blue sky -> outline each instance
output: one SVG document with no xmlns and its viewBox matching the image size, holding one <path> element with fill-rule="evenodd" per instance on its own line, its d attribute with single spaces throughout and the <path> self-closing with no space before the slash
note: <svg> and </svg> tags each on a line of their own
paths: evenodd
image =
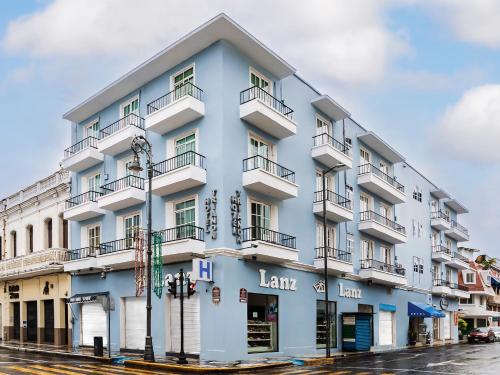
<svg viewBox="0 0 500 375">
<path fill-rule="evenodd" d="M 500 227 L 500 202 L 495 191 L 500 182 L 499 162 L 500 124 L 500 0 L 378 0 L 314 0 L 302 2 L 256 0 L 251 2 L 239 0 L 169 0 L 143 0 L 139 8 L 134 0 L 25 0 L 21 1 L 0 1 L 0 104 L 3 115 L 1 123 L 0 196 L 4 197 L 56 170 L 70 139 L 69 124 L 60 118 L 64 112 L 159 50 L 221 11 L 225 12 L 297 68 L 299 74 L 323 92 L 327 92 L 349 110 L 357 121 L 378 133 L 404 155 L 410 163 L 468 207 L 472 212 L 459 218 L 471 231 L 470 245 L 500 256 L 494 234 Z"/>
</svg>

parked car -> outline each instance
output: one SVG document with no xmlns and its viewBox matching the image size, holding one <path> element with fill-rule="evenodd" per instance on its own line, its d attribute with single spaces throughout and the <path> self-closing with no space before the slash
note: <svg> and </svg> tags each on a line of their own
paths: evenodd
<svg viewBox="0 0 500 375">
<path fill-rule="evenodd" d="M 473 343 L 483 342 L 487 343 L 491 343 L 495 342 L 496 338 L 495 332 L 494 332 L 492 328 L 486 327 L 478 327 L 480 328 L 476 328 L 471 331 L 468 337 L 468 342 L 472 344 Z"/>
<path fill-rule="evenodd" d="M 495 341 L 500 341 L 500 327 L 492 327 L 493 332 L 494 330 L 495 336 Z"/>
</svg>

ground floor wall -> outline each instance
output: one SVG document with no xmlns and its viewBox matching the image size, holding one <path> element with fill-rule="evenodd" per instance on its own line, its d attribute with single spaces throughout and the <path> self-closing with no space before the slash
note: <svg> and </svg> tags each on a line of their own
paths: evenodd
<svg viewBox="0 0 500 375">
<path fill-rule="evenodd" d="M 71 322 L 67 307 L 66 300 L 71 293 L 71 278 L 69 274 L 60 273 L 43 276 L 5 281 L 3 283 L 3 293 L 0 293 L 1 315 L 0 319 L 2 326 L 1 332 L 3 341 L 15 341 L 37 343 L 51 344 L 59 346 L 68 344 L 71 339 Z"/>
<path fill-rule="evenodd" d="M 207 360 L 220 360 L 225 361 L 278 356 L 293 356 L 325 353 L 325 335 L 324 290 L 320 273 L 245 260 L 225 255 L 218 255 L 210 258 L 213 263 L 213 282 L 198 281 L 195 288 L 196 293 L 189 301 L 185 320 L 187 352 Z M 371 350 L 385 350 L 405 347 L 408 343 L 408 333 L 410 321 L 408 314 L 408 302 L 433 303 L 427 292 L 410 291 L 331 276 L 328 283 L 332 328 L 331 345 L 333 351 L 347 350 L 349 342 L 364 342 Z M 112 309 L 109 314 L 110 343 L 112 352 L 123 350 L 143 349 L 146 319 L 144 294 L 137 300 L 133 269 L 108 273 L 104 279 L 98 274 L 74 276 L 72 280 L 72 294 L 109 293 Z M 178 300 L 174 300 L 165 287 L 159 299 L 155 294 L 152 299 L 152 328 L 155 351 L 159 355 L 178 350 L 179 332 Z M 83 304 L 72 304 L 71 311 L 74 321 L 73 346 L 89 344 L 95 331 L 89 331 L 87 323 L 96 308 Z M 163 276 L 178 273 L 181 267 L 186 271 L 191 271 L 191 262 L 163 266 Z M 105 325 L 96 333 L 107 337 L 107 314 L 98 307 L 99 319 Z M 423 319 L 424 332 L 432 331 L 432 319 Z M 453 318 L 451 324 L 451 340 L 457 340 L 457 328 Z M 447 308 L 456 309 L 451 301 Z M 361 323 L 368 330 L 361 332 Z"/>
</svg>

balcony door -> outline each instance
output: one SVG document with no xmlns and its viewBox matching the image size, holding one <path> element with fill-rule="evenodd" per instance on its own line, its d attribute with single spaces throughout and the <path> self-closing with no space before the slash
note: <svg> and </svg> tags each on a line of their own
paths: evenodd
<svg viewBox="0 0 500 375">
<path fill-rule="evenodd" d="M 139 99 L 138 97 L 134 97 L 121 105 L 121 117 L 125 117 L 131 114 L 139 115 Z"/>
<path fill-rule="evenodd" d="M 371 163 L 371 157 L 370 153 L 366 150 L 362 148 L 360 148 L 360 166 Z"/>
<path fill-rule="evenodd" d="M 432 274 L 433 280 L 437 280 L 440 279 L 439 266 L 437 265 L 432 265 Z"/>
<path fill-rule="evenodd" d="M 316 135 L 327 134 L 331 136 L 333 136 L 332 127 L 330 122 L 319 116 L 316 116 Z M 326 141 L 328 140 L 323 140 Z"/>
<path fill-rule="evenodd" d="M 438 204 L 439 203 L 435 200 L 432 200 L 431 203 L 431 211 L 432 213 L 437 212 L 439 211 Z"/>
<path fill-rule="evenodd" d="M 361 240 L 361 259 L 365 260 L 368 259 L 374 259 L 374 245 L 372 241 L 365 240 Z"/>
<path fill-rule="evenodd" d="M 191 84 L 194 84 L 195 75 L 194 74 L 194 65 L 186 68 L 182 71 L 177 73 L 173 76 L 172 81 L 174 92 L 174 100 L 179 99 L 187 94 L 191 94 L 193 88 Z"/>
<path fill-rule="evenodd" d="M 193 152 L 196 152 L 196 135 L 195 133 L 176 139 L 175 144 L 176 167 L 180 168 L 181 167 L 187 165 L 194 164 L 194 160 L 195 156 L 194 156 Z"/>
<path fill-rule="evenodd" d="M 272 151 L 273 149 L 271 144 L 259 138 L 253 137 L 249 137 L 249 154 L 250 160 L 249 169 L 262 168 L 272 173 L 272 164 L 267 161 L 272 159 Z"/>
<path fill-rule="evenodd" d="M 382 246 L 381 249 L 381 261 L 385 263 L 386 264 L 391 265 L 392 263 L 392 250 L 390 247 Z"/>
<path fill-rule="evenodd" d="M 372 210 L 371 209 L 371 201 L 370 197 L 364 194 L 360 194 L 360 212 L 364 212 Z"/>
<path fill-rule="evenodd" d="M 100 124 L 98 120 L 94 121 L 85 127 L 85 137 L 91 137 L 98 138 L 99 134 L 100 126 Z"/>
<path fill-rule="evenodd" d="M 388 164 L 384 161 L 381 160 L 379 163 L 379 168 L 384 174 L 389 175 L 389 168 Z"/>
<path fill-rule="evenodd" d="M 262 74 L 258 72 L 251 68 L 250 73 L 250 83 L 251 87 L 255 87 L 254 86 L 258 87 L 268 93 L 272 95 L 272 88 L 271 81 L 266 77 Z"/>
<path fill-rule="evenodd" d="M 323 188 L 322 177 L 322 171 L 318 170 L 316 172 L 316 191 L 321 192 L 322 192 Z M 327 174 L 325 179 L 325 183 L 326 191 L 335 191 L 334 186 L 333 180 L 333 176 Z"/>
<path fill-rule="evenodd" d="M 100 226 L 93 226 L 88 228 L 88 246 L 91 248 L 96 248 L 100 245 L 101 239 L 101 230 Z"/>
<path fill-rule="evenodd" d="M 327 225 L 326 227 L 327 241 L 326 247 L 327 249 L 327 256 L 333 256 L 333 249 L 335 248 L 336 240 L 336 236 L 335 227 Z M 318 246 L 321 250 L 320 251 L 321 254 L 324 254 L 324 236 L 323 225 L 318 223 L 316 226 L 316 242 Z"/>
<path fill-rule="evenodd" d="M 96 174 L 89 177 L 88 176 L 87 182 L 88 192 L 93 191 L 97 192 L 100 191 L 101 181 L 101 176 L 100 174 Z"/>
<path fill-rule="evenodd" d="M 176 233 L 176 238 L 186 238 L 193 237 L 195 232 L 196 218 L 196 204 L 195 199 L 192 199 L 180 202 L 176 202 L 174 210 Z"/>
<path fill-rule="evenodd" d="M 126 216 L 124 219 L 124 236 L 126 240 L 126 245 L 127 249 L 132 247 L 134 242 L 134 238 L 140 228 L 140 215 L 138 214 L 133 214 L 135 215 Z"/>
<path fill-rule="evenodd" d="M 388 206 L 384 204 L 380 204 L 379 212 L 381 216 L 385 218 L 390 220 L 391 218 L 391 208 Z"/>
<path fill-rule="evenodd" d="M 438 246 L 440 244 L 439 241 L 439 233 L 433 231 L 432 234 L 431 239 L 433 248 L 434 246 Z"/>
<path fill-rule="evenodd" d="M 260 228 L 269 229 L 271 228 L 271 207 L 270 205 L 258 202 L 251 202 L 251 226 Z"/>
</svg>

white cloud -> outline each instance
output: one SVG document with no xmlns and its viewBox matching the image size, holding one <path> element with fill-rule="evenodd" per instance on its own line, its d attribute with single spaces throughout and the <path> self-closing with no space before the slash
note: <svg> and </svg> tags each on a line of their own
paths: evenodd
<svg viewBox="0 0 500 375">
<path fill-rule="evenodd" d="M 433 142 L 441 152 L 448 153 L 458 159 L 471 162 L 479 162 L 489 164 L 495 164 L 500 163 L 500 155 L 498 148 L 500 141 L 500 84 L 488 84 L 467 90 L 458 101 L 447 109 L 438 122 L 437 131 L 433 133 Z"/>
<path fill-rule="evenodd" d="M 221 11 L 225 12 L 310 77 L 321 79 L 325 78 L 348 83 L 373 83 L 381 79 L 387 71 L 392 61 L 410 49 L 403 32 L 390 30 L 384 19 L 386 10 L 394 5 L 394 1 L 336 0 L 314 0 L 307 3 L 282 0 L 255 0 L 250 3 L 237 0 L 216 0 L 208 2 L 204 0 L 144 0 L 140 2 L 133 0 L 55 0 L 42 9 L 10 22 L 3 40 L 3 47 L 9 53 L 38 59 L 85 58 L 98 63 L 102 57 L 129 57 L 145 59 L 149 54 L 165 46 Z"/>
</svg>

